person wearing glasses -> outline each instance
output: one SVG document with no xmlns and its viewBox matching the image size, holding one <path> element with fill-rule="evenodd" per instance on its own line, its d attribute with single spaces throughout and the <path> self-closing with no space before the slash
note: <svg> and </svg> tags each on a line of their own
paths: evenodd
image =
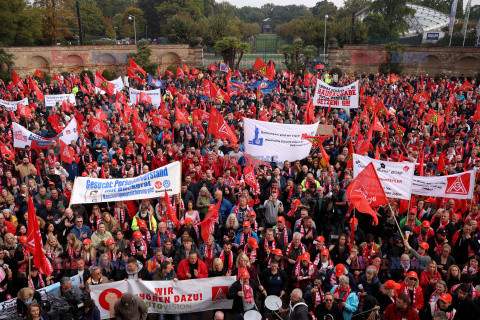
<svg viewBox="0 0 480 320">
<path fill-rule="evenodd" d="M 324 301 L 316 306 L 314 312 L 315 317 L 319 320 L 329 319 L 330 320 L 344 320 L 343 315 L 341 310 L 338 305 L 334 300 L 333 294 L 330 292 L 326 292 L 324 295 Z"/>
</svg>

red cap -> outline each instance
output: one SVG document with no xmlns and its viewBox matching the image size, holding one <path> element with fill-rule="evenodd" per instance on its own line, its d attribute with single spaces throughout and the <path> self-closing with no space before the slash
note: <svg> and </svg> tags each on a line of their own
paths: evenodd
<svg viewBox="0 0 480 320">
<path fill-rule="evenodd" d="M 426 228 L 430 228 L 430 222 L 426 220 L 422 222 L 422 226 Z"/>
<path fill-rule="evenodd" d="M 425 242 L 422 242 L 418 245 L 421 246 L 423 249 L 428 250 L 429 248 L 429 244 Z"/>
<path fill-rule="evenodd" d="M 299 261 L 310 261 L 310 254 L 308 252 L 304 252 L 304 253 L 300 255 L 297 259 L 297 263 Z"/>
<path fill-rule="evenodd" d="M 417 209 L 418 208 L 414 207 L 412 208 L 411 208 L 409 212 L 411 213 L 415 213 L 413 214 L 417 215 Z"/>
<path fill-rule="evenodd" d="M 86 169 L 92 169 L 92 166 L 90 164 L 86 166 Z"/>
<path fill-rule="evenodd" d="M 319 241 L 324 242 L 325 242 L 325 240 L 323 236 L 318 236 L 316 239 L 317 242 L 321 242 Z"/>
<path fill-rule="evenodd" d="M 98 163 L 95 161 L 93 161 L 92 164 L 92 166 L 98 166 Z"/>
<path fill-rule="evenodd" d="M 142 238 L 142 236 L 141 232 L 137 230 L 137 231 L 134 232 L 133 235 L 134 238 Z"/>
<path fill-rule="evenodd" d="M 145 220 L 140 220 L 138 223 L 138 227 L 140 228 L 144 227 L 145 229 L 147 226 Z"/>
<path fill-rule="evenodd" d="M 193 223 L 193 222 L 192 218 L 188 217 L 186 218 L 185 219 L 183 223 L 184 224 Z"/>
<path fill-rule="evenodd" d="M 431 197 L 429 197 L 429 198 L 425 200 L 425 202 L 430 203 L 435 203 L 435 199 Z"/>
<path fill-rule="evenodd" d="M 118 164 L 117 163 L 116 159 L 112 159 L 111 164 L 112 162 L 112 165 Z"/>
<path fill-rule="evenodd" d="M 326 248 L 325 248 L 321 250 L 321 255 L 325 255 L 328 256 L 329 254 L 329 250 Z"/>
<path fill-rule="evenodd" d="M 335 273 L 336 277 L 339 277 L 345 274 L 345 268 L 343 264 L 337 264 L 337 266 L 335 268 Z"/>
<path fill-rule="evenodd" d="M 85 177 L 89 174 L 87 172 L 83 172 L 82 175 L 84 177 Z"/>
<path fill-rule="evenodd" d="M 256 216 L 256 213 L 254 211 L 250 211 L 248 214 L 248 217 Z"/>
<path fill-rule="evenodd" d="M 251 225 L 249 221 L 245 221 L 244 223 L 243 221 L 243 227 L 251 227 Z"/>
<path fill-rule="evenodd" d="M 107 238 L 106 245 L 109 245 L 115 243 L 115 242 L 112 238 L 109 238 L 108 240 Z"/>
<path fill-rule="evenodd" d="M 250 244 L 254 249 L 259 248 L 257 241 L 255 238 L 252 237 L 248 239 L 248 244 Z"/>
<path fill-rule="evenodd" d="M 90 244 L 91 243 L 91 239 L 87 238 L 83 240 L 83 244 Z"/>
<path fill-rule="evenodd" d="M 385 284 L 385 288 L 388 290 L 394 289 L 397 290 L 401 288 L 401 285 L 392 280 L 387 280 Z"/>
<path fill-rule="evenodd" d="M 241 270 L 243 271 L 239 272 L 239 275 L 238 275 L 240 279 L 249 278 L 250 278 L 250 275 L 248 271 L 246 270 Z"/>
<path fill-rule="evenodd" d="M 277 219 L 277 223 L 278 221 L 282 221 L 285 222 L 285 218 L 283 216 L 279 216 Z"/>
<path fill-rule="evenodd" d="M 452 301 L 452 296 L 450 294 L 446 293 L 445 293 L 441 295 L 438 299 L 443 301 L 447 303 L 451 303 Z"/>
<path fill-rule="evenodd" d="M 276 249 L 272 251 L 274 252 L 273 253 L 274 255 L 283 256 L 282 250 L 280 249 Z"/>
<path fill-rule="evenodd" d="M 50 200 L 46 200 L 45 203 L 45 205 L 50 204 L 52 204 L 52 201 Z"/>
<path fill-rule="evenodd" d="M 19 239 L 20 243 L 27 243 L 28 240 L 26 236 L 21 236 Z"/>
<path fill-rule="evenodd" d="M 410 271 L 409 273 L 408 271 L 407 277 L 409 278 L 413 278 L 418 279 L 418 276 L 416 272 L 414 271 Z"/>
</svg>

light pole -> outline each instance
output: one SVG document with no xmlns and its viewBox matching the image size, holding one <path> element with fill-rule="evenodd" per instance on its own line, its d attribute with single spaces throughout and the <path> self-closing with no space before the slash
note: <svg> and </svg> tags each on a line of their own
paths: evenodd
<svg viewBox="0 0 480 320">
<path fill-rule="evenodd" d="M 326 50 L 326 34 L 327 34 L 326 30 L 327 24 L 327 20 L 329 16 L 327 15 L 325 15 L 325 21 L 324 36 L 324 58 L 325 60 Z"/>
<path fill-rule="evenodd" d="M 117 42 L 117 35 L 116 30 L 117 32 L 117 27 L 114 27 L 115 38 L 115 42 Z"/>
<path fill-rule="evenodd" d="M 127 18 L 130 20 L 132 20 L 133 17 L 134 27 L 134 40 L 136 45 L 137 41 L 136 28 L 136 17 L 133 15 L 131 15 Z"/>
</svg>

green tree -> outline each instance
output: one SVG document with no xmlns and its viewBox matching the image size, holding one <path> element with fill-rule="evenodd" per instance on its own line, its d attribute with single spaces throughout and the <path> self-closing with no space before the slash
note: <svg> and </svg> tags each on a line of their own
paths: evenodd
<svg viewBox="0 0 480 320">
<path fill-rule="evenodd" d="M 127 57 L 131 58 L 144 69 L 148 73 L 153 75 L 156 71 L 156 64 L 150 60 L 152 50 L 148 41 L 146 40 L 141 40 L 137 42 L 136 49 L 136 53 L 129 53 Z M 128 61 L 127 64 L 128 66 Z"/>
<path fill-rule="evenodd" d="M 320 18 L 324 18 L 326 14 L 330 17 L 332 17 L 336 15 L 338 10 L 334 3 L 327 0 L 322 0 L 324 1 L 317 2 L 315 6 L 311 8 L 312 14 L 316 17 Z"/>
<path fill-rule="evenodd" d="M 339 21 L 335 22 L 333 26 L 333 35 L 337 40 L 340 46 L 350 43 L 351 27 L 352 22 L 350 17 L 345 17 Z M 366 25 L 358 19 L 355 19 L 354 27 L 353 40 L 353 44 L 361 44 L 365 43 L 368 39 L 368 29 Z"/>
<path fill-rule="evenodd" d="M 393 73 L 397 75 L 401 74 L 405 66 L 404 64 L 395 62 L 396 63 L 392 63 L 392 52 L 404 52 L 405 50 L 405 46 L 400 44 L 397 42 L 393 42 L 389 43 L 384 46 L 384 50 L 387 54 L 386 61 L 388 62 L 380 64 L 379 68 L 379 72 L 386 75 L 386 74 Z"/>
<path fill-rule="evenodd" d="M 128 7 L 125 11 L 121 17 L 120 22 L 120 31 L 123 36 L 134 38 L 135 34 L 135 27 L 137 32 L 137 39 L 141 37 L 144 33 L 146 21 L 143 15 L 143 11 L 141 9 L 133 7 Z M 130 16 L 135 16 L 135 21 L 133 19 L 129 19 Z M 134 23 L 135 22 L 135 26 Z"/>
<path fill-rule="evenodd" d="M 44 42 L 51 45 L 56 45 L 57 41 L 60 41 L 66 38 L 72 38 L 73 34 L 70 29 L 69 24 L 71 24 L 75 16 L 71 8 L 72 8 L 71 3 L 64 0 L 36 0 L 35 5 L 39 10 L 40 16 L 42 23 L 42 37 Z"/>
<path fill-rule="evenodd" d="M 153 9 L 161 5 L 162 1 L 160 0 L 138 0 L 138 7 L 143 11 L 147 26 L 148 26 L 148 38 L 158 37 L 160 34 L 160 24 L 161 24 L 160 20 L 162 16 L 159 14 L 158 10 Z"/>
<path fill-rule="evenodd" d="M 12 67 L 14 64 L 14 55 L 7 52 L 6 51 L 3 47 L 0 47 L 0 72 L 5 73 L 3 72 L 7 72 L 8 74 L 12 73 Z"/>
<path fill-rule="evenodd" d="M 266 18 L 263 11 L 253 7 L 248 6 L 244 6 L 244 7 L 237 9 L 235 13 L 236 16 L 243 21 L 250 23 L 256 23 L 261 24 L 264 19 Z"/>
<path fill-rule="evenodd" d="M 372 13 L 365 17 L 363 21 L 363 24 L 367 27 L 368 31 L 367 32 L 368 38 L 378 39 L 383 38 L 385 38 L 385 35 L 389 34 L 389 31 L 388 26 L 384 19 L 382 15 L 376 13 Z"/>
<path fill-rule="evenodd" d="M 39 14 L 39 10 L 29 5 L 27 1 L 23 0 L 2 0 L 0 3 L 0 38 L 3 43 L 7 45 L 33 45 L 35 40 L 41 37 L 41 20 Z"/>
<path fill-rule="evenodd" d="M 281 51 L 284 57 L 285 64 L 290 71 L 296 72 L 304 68 L 304 65 L 300 62 L 302 47 L 303 49 L 304 43 L 302 39 L 296 39 L 290 44 L 283 45 L 281 48 Z"/>
<path fill-rule="evenodd" d="M 191 17 L 187 14 L 179 13 L 167 19 L 164 27 L 165 31 L 164 35 L 168 38 L 170 43 L 183 43 L 194 44 L 196 36 L 196 27 L 195 23 Z"/>
<path fill-rule="evenodd" d="M 215 43 L 215 51 L 221 54 L 224 62 L 229 65 L 230 69 L 234 70 L 238 69 L 241 60 L 244 54 L 249 52 L 250 48 L 248 44 L 244 43 L 235 37 L 226 37 L 220 40 Z"/>
<path fill-rule="evenodd" d="M 405 17 L 413 15 L 416 11 L 406 6 L 407 0 L 375 0 L 370 7 L 372 12 L 381 14 L 388 26 L 390 38 L 399 38 L 402 34 L 408 30 L 408 25 L 405 19 Z"/>
<path fill-rule="evenodd" d="M 96 4 L 94 0 L 82 0 L 80 5 L 80 9 L 82 20 L 82 25 L 84 33 L 88 35 L 101 36 L 105 35 L 106 22 L 104 17 L 102 14 L 100 8 Z"/>
<path fill-rule="evenodd" d="M 95 0 L 97 6 L 101 11 L 104 17 L 111 19 L 117 14 L 123 14 L 127 7 L 131 7 L 135 5 L 135 1 L 131 0 Z M 143 9 L 145 9 L 140 6 L 141 1 L 143 0 L 139 0 L 139 7 Z M 79 2 L 82 3 L 83 0 Z"/>
</svg>

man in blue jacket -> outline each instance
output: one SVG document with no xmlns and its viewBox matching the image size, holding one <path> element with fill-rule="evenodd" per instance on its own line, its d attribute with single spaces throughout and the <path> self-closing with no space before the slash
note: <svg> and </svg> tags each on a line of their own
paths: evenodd
<svg viewBox="0 0 480 320">
<path fill-rule="evenodd" d="M 87 238 L 91 238 L 92 234 L 92 232 L 91 228 L 83 224 L 83 217 L 77 216 L 75 220 L 75 225 L 71 231 L 79 240 L 83 242 L 83 240 Z M 72 209 L 68 209 L 66 210 L 70 210 Z"/>
<path fill-rule="evenodd" d="M 232 204 L 227 200 L 223 198 L 223 192 L 220 190 L 216 190 L 214 194 L 214 199 L 211 203 L 215 205 L 220 202 L 221 203 L 219 211 L 219 216 L 221 220 L 222 221 L 219 221 L 220 224 L 227 221 L 228 216 L 232 209 Z"/>
</svg>

